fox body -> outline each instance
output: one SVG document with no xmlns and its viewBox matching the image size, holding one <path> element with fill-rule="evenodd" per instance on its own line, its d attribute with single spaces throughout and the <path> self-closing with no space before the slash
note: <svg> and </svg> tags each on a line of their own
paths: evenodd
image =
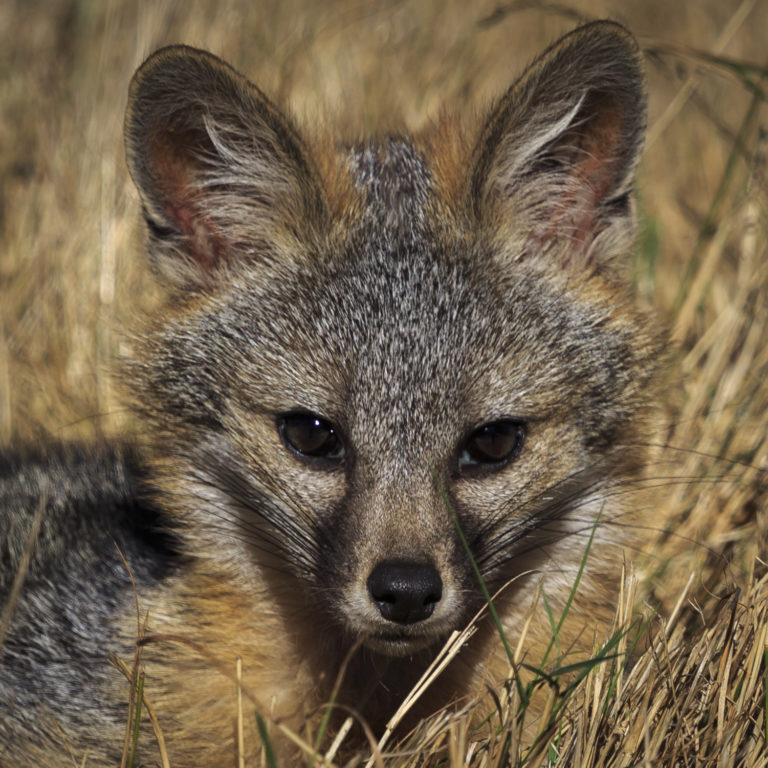
<svg viewBox="0 0 768 768">
<path fill-rule="evenodd" d="M 0 765 L 58 764 L 65 747 L 92 765 L 113 764 L 122 745 L 128 686 L 105 660 L 111 650 L 131 659 L 138 633 L 134 589 L 149 632 L 163 638 L 142 648 L 146 691 L 156 707 L 174 765 L 233 763 L 234 683 L 222 670 L 243 659 L 243 683 L 263 712 L 287 720 L 306 717 L 329 699 L 339 668 L 349 658 L 338 699 L 380 729 L 452 631 L 463 628 L 485 602 L 471 560 L 496 599 L 503 626 L 514 643 L 540 584 L 555 612 L 563 609 L 592 534 L 595 540 L 561 643 L 594 641 L 583 625 L 611 616 L 624 539 L 632 527 L 631 491 L 643 472 L 642 443 L 662 342 L 650 319 L 632 298 L 625 272 L 633 240 L 631 185 L 646 125 L 642 59 L 632 36 L 617 24 L 602 22 L 579 28 L 546 51 L 475 126 L 446 119 L 417 135 L 396 135 L 344 146 L 302 136 L 259 90 L 211 54 L 184 47 L 162 49 L 147 60 L 132 81 L 126 120 L 127 158 L 148 225 L 150 262 L 169 292 L 166 307 L 137 335 L 136 354 L 122 369 L 144 429 L 137 446 L 62 447 L 2 465 L 2 589 L 9 595 L 37 514 L 40 528 L 3 648 L 0 672 Z M 423 715 L 476 690 L 481 680 L 507 678 L 510 669 L 495 631 L 484 624 L 421 702 Z M 546 619 L 533 617 L 522 657 L 536 664 L 548 639 Z"/>
</svg>

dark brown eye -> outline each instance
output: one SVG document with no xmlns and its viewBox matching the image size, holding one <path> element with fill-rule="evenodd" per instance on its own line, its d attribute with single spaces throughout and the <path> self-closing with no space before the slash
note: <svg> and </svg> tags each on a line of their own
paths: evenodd
<svg viewBox="0 0 768 768">
<path fill-rule="evenodd" d="M 303 458 L 313 460 L 317 459 L 337 465 L 344 457 L 346 452 L 344 444 L 336 430 L 329 422 L 314 414 L 301 412 L 285 414 L 278 419 L 278 431 L 289 449 Z"/>
<path fill-rule="evenodd" d="M 486 424 L 472 432 L 460 448 L 458 459 L 458 468 L 461 473 L 471 474 L 475 472 L 493 471 L 506 465 L 517 457 L 522 447 L 525 436 L 525 427 L 522 422 L 514 420 L 502 420 Z"/>
</svg>

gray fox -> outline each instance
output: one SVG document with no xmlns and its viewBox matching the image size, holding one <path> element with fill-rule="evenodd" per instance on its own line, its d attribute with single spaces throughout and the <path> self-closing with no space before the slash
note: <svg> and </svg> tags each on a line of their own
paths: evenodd
<svg viewBox="0 0 768 768">
<path fill-rule="evenodd" d="M 268 717 L 297 723 L 329 701 L 341 664 L 349 662 L 336 700 L 380 730 L 453 630 L 460 629 L 485 605 L 474 562 L 514 642 L 541 588 L 555 613 L 563 611 L 591 534 L 596 539 L 560 642 L 587 647 L 612 615 L 623 545 L 632 529 L 631 490 L 644 472 L 643 442 L 665 341 L 649 314 L 635 302 L 626 273 L 635 235 L 631 187 L 645 132 L 646 96 L 641 54 L 633 37 L 615 22 L 596 22 L 579 28 L 546 50 L 475 124 L 445 116 L 416 135 L 387 135 L 343 145 L 302 134 L 256 87 L 213 55 L 181 45 L 161 49 L 140 66 L 131 83 L 125 126 L 126 159 L 147 221 L 149 261 L 168 293 L 164 308 L 146 322 L 119 373 L 143 429 L 120 444 L 54 447 L 0 458 L 0 594 L 10 619 L 2 644 L 0 674 L 0 766 L 60 765 L 66 753 L 91 766 L 116 764 L 122 750 L 129 685 L 106 660 L 110 652 L 132 659 L 137 639 L 136 601 L 155 639 L 141 649 L 145 678 L 174 766 L 234 764 L 234 683 L 220 668 L 242 658 L 242 680 Z M 510 675 L 497 631 L 486 621 L 414 710 L 421 717 Z M 552 633 L 540 610 L 529 625 L 524 657 L 535 664 Z M 22 568 L 34 519 L 40 522 L 31 557 Z M 142 760 L 153 754 L 149 732 L 141 737 Z"/>
</svg>

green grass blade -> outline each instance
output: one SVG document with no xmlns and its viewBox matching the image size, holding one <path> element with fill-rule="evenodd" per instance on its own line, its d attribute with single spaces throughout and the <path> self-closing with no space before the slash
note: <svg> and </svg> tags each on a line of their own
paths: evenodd
<svg viewBox="0 0 768 768">
<path fill-rule="evenodd" d="M 547 649 L 541 661 L 542 668 L 546 663 L 553 647 L 559 641 L 559 634 L 565 620 L 569 612 L 576 594 L 584 572 L 586 564 L 602 514 L 602 509 L 598 514 L 593 524 L 585 550 L 581 560 L 577 574 L 567 599 L 558 623 L 554 629 L 553 634 Z"/>
<path fill-rule="evenodd" d="M 310 768 L 313 768 L 319 755 L 319 750 L 328 727 L 335 703 L 336 691 L 334 690 L 331 696 L 320 723 L 318 729 L 314 744 L 315 754 L 313 754 L 310 764 Z"/>
<path fill-rule="evenodd" d="M 133 726 L 131 752 L 127 764 L 127 768 L 133 768 L 137 751 L 140 728 L 142 708 L 144 680 L 144 673 L 140 672 L 136 682 L 135 706 L 134 721 Z"/>
<path fill-rule="evenodd" d="M 511 667 L 515 668 L 514 654 L 508 641 L 499 617 L 485 583 L 479 568 L 470 548 L 451 503 L 434 467 L 430 461 L 429 465 L 433 478 L 444 504 L 449 513 L 462 545 L 469 559 L 472 568 L 479 585 L 485 601 L 501 639 Z"/>
<path fill-rule="evenodd" d="M 257 710 L 255 714 L 259 736 L 260 736 L 265 753 L 267 768 L 277 768 L 277 764 L 275 755 L 268 732 L 265 721 Z"/>
</svg>

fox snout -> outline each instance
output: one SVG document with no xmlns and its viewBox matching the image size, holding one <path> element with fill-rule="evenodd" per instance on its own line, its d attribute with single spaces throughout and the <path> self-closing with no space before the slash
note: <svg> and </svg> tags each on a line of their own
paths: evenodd
<svg viewBox="0 0 768 768">
<path fill-rule="evenodd" d="M 373 567 L 365 580 L 365 594 L 362 601 L 353 598 L 346 607 L 345 613 L 348 622 L 369 648 L 387 655 L 400 656 L 410 654 L 437 642 L 447 634 L 458 622 L 458 613 L 454 590 L 445 586 L 439 567 L 426 560 L 394 557 L 381 560 Z M 358 598 L 362 591 L 359 584 L 352 589 Z"/>
<path fill-rule="evenodd" d="M 350 579 L 342 589 L 338 605 L 342 620 L 353 636 L 361 638 L 369 648 L 388 655 L 405 655 L 440 642 L 454 629 L 460 629 L 467 616 L 467 590 L 459 587 L 466 579 L 464 573 L 457 573 L 456 552 L 454 547 L 449 553 L 444 541 L 430 549 L 422 544 L 406 548 L 404 540 L 399 546 L 389 539 L 372 546 L 377 538 L 371 537 L 365 550 L 350 569 Z M 420 535 L 411 528 L 410 533 L 404 532 L 403 538 L 415 544 Z"/>
<path fill-rule="evenodd" d="M 367 580 L 368 594 L 384 620 L 399 625 L 410 625 L 425 621 L 431 616 L 442 598 L 443 584 L 439 571 L 432 564 L 399 559 L 381 561 L 371 572 Z"/>
<path fill-rule="evenodd" d="M 367 647 L 389 655 L 403 655 L 440 642 L 454 629 L 461 629 L 471 610 L 471 568 L 439 493 L 423 471 L 413 468 L 410 478 L 401 477 L 396 490 L 390 474 L 388 483 L 368 477 L 368 487 L 348 497 L 344 514 L 336 518 L 337 524 L 326 537 L 334 542 L 334 556 L 325 562 L 330 567 L 324 582 L 332 587 L 322 591 L 330 598 L 333 612 L 353 638 L 360 638 Z M 369 470 L 359 466 L 359 476 L 350 484 L 360 487 Z M 464 526 L 472 527 L 467 519 Z"/>
</svg>

